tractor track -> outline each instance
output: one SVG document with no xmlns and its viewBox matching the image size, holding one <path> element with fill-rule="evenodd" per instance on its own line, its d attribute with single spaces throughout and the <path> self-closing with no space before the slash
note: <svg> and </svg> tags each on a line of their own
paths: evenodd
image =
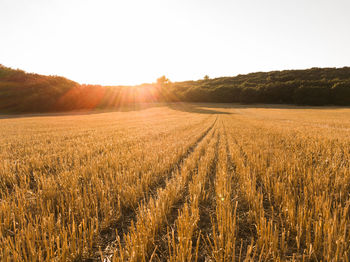
<svg viewBox="0 0 350 262">
<path fill-rule="evenodd" d="M 100 231 L 98 242 L 94 246 L 93 255 L 82 260 L 86 262 L 95 261 L 101 261 L 101 255 L 105 261 L 109 261 L 108 259 L 117 245 L 116 239 L 118 238 L 122 242 L 124 242 L 124 238 L 129 232 L 131 224 L 136 223 L 138 211 L 139 208 L 135 208 L 123 206 L 121 208 L 122 217 L 116 221 L 115 221 L 106 228 Z M 201 142 L 209 133 L 214 127 L 217 122 L 217 116 L 214 121 L 200 136 L 192 145 L 190 145 L 186 151 L 177 162 L 170 166 L 168 170 L 158 175 L 161 179 L 153 183 L 149 188 L 147 192 L 140 197 L 139 202 L 139 207 L 143 204 L 145 204 L 152 198 L 156 197 L 158 191 L 165 188 L 169 180 L 173 178 L 174 174 L 180 173 L 184 163 L 193 153 Z"/>
</svg>

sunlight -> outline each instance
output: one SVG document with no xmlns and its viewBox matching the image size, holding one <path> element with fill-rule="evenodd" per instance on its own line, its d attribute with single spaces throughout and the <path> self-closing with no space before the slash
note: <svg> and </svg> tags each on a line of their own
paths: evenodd
<svg viewBox="0 0 350 262">
<path fill-rule="evenodd" d="M 85 0 L 67 1 L 58 0 L 46 1 L 2 0 L 0 4 L 0 25 L 0 32 L 3 37 L 0 43 L 0 62 L 7 66 L 41 74 L 62 75 L 80 83 L 108 85 L 133 85 L 153 82 L 161 75 L 165 75 L 173 81 L 178 81 L 203 78 L 208 73 L 210 77 L 229 76 L 257 71 L 268 71 L 280 69 L 319 67 L 341 67 L 348 63 L 350 56 L 350 35 L 345 33 L 350 20 L 347 11 L 350 7 L 348 1 L 339 1 L 335 4 L 313 0 L 307 1 L 287 1 L 282 4 L 276 0 L 260 1 L 231 1 L 221 0 L 216 2 L 193 0 L 165 1 L 157 0 L 143 1 L 139 0 L 123 1 L 102 0 L 98 1 Z"/>
</svg>

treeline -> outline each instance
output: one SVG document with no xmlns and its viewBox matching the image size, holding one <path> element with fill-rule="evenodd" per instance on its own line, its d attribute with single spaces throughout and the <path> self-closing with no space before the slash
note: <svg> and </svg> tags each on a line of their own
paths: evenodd
<svg viewBox="0 0 350 262">
<path fill-rule="evenodd" d="M 133 87 L 129 86 L 111 86 L 89 85 L 81 85 L 64 77 L 54 76 L 46 76 L 37 74 L 27 73 L 18 69 L 16 70 L 0 65 L 0 112 L 6 113 L 7 112 L 50 112 L 65 111 L 85 109 L 111 108 L 126 105 L 145 102 L 155 102 L 160 101 L 159 94 L 159 85 L 145 84 Z"/>
<path fill-rule="evenodd" d="M 315 68 L 304 70 L 291 70 L 254 73 L 232 77 L 224 77 L 212 79 L 206 77 L 202 80 L 194 81 L 176 82 L 172 83 L 164 77 L 160 78 L 157 83 L 134 86 L 115 86 L 81 85 L 64 77 L 54 76 L 46 76 L 28 73 L 21 70 L 16 70 L 0 65 L 0 112 L 40 112 L 103 108 L 113 108 L 125 105 L 146 102 L 206 102 L 229 103 L 270 103 L 308 105 L 350 105 L 350 68 Z"/>
<path fill-rule="evenodd" d="M 224 77 L 212 79 L 206 79 L 195 81 L 191 81 L 172 83 L 168 84 L 169 92 L 175 94 L 179 101 L 202 102 L 223 102 L 230 103 L 234 102 L 243 103 L 270 103 L 287 104 L 310 105 L 350 105 L 350 67 L 342 68 L 315 68 L 304 70 L 291 70 L 253 73 L 245 75 L 239 75 L 235 77 Z"/>
<path fill-rule="evenodd" d="M 30 111 L 30 112 L 53 111 L 55 105 L 63 94 L 68 92 L 79 85 L 72 81 L 62 77 L 54 76 L 46 76 L 27 73 L 21 70 L 14 70 L 0 65 L 0 112 L 25 112 Z"/>
</svg>

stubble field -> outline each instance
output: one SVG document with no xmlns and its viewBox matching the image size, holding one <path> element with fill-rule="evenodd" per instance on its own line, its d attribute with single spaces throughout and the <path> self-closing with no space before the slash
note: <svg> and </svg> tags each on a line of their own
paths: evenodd
<svg viewBox="0 0 350 262">
<path fill-rule="evenodd" d="M 60 115 L 41 115 L 17 117 L 0 117 L 0 261 L 235 261 L 350 261 L 350 108 L 321 108 L 200 104 L 170 104 L 128 109 L 118 112 L 100 112 Z"/>
</svg>

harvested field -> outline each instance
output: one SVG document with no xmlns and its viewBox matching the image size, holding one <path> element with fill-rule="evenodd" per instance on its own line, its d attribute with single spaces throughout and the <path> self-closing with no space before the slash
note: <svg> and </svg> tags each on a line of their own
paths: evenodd
<svg viewBox="0 0 350 262">
<path fill-rule="evenodd" d="M 350 253 L 350 108 L 324 107 L 250 106 L 223 104 L 157 104 L 121 111 L 54 115 L 0 116 L 0 257 L 2 261 L 228 261 L 349 261 Z"/>
</svg>

